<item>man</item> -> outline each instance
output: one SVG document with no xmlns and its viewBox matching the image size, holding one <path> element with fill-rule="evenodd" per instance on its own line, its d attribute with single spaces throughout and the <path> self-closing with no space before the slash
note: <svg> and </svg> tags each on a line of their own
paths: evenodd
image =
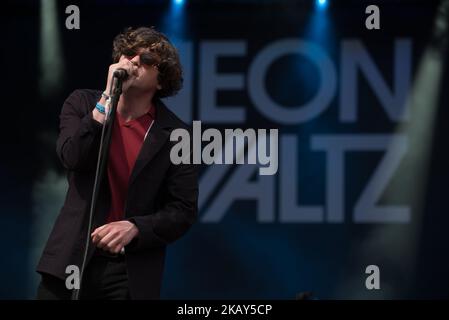
<svg viewBox="0 0 449 320">
<path fill-rule="evenodd" d="M 87 263 L 81 284 L 80 299 L 159 299 L 166 246 L 182 236 L 194 222 L 197 214 L 198 182 L 198 171 L 196 166 L 183 164 L 175 165 L 170 162 L 170 150 L 174 143 L 169 138 L 171 131 L 177 128 L 189 128 L 168 109 L 160 99 L 177 93 L 182 86 L 182 72 L 177 51 L 165 36 L 152 28 L 127 29 L 116 37 L 113 44 L 113 63 L 109 68 L 105 91 L 75 90 L 64 103 L 60 117 L 60 132 L 57 142 L 57 153 L 68 174 L 69 186 L 65 201 L 48 240 L 37 268 L 42 277 L 37 293 L 37 299 L 70 299 L 72 292 L 65 285 L 67 266 L 74 265 L 81 268 L 89 219 L 89 214 L 101 133 L 105 118 L 105 107 L 112 83 L 114 71 L 120 68 L 125 69 L 129 76 L 123 84 L 116 115 L 105 176 L 101 183 L 101 188 L 92 228 Z"/>
</svg>

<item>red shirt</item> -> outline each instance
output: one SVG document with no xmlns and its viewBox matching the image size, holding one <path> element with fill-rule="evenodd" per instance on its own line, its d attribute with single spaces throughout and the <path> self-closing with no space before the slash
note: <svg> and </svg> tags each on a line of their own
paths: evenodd
<svg viewBox="0 0 449 320">
<path fill-rule="evenodd" d="M 108 169 L 107 167 L 111 196 L 111 206 L 109 214 L 107 218 L 107 223 L 115 221 L 122 220 L 124 216 L 125 205 L 128 189 L 129 178 L 133 169 L 134 165 L 144 141 L 145 136 L 152 122 L 155 118 L 155 111 L 154 104 L 147 113 L 135 119 L 125 122 L 124 118 L 117 111 L 113 131 L 109 154 Z"/>
</svg>

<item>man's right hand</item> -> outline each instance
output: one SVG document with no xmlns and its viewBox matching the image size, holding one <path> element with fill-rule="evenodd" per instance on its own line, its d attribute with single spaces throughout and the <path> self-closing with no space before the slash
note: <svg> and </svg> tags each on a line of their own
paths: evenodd
<svg viewBox="0 0 449 320">
<path fill-rule="evenodd" d="M 118 63 L 113 64 L 109 66 L 106 89 L 105 88 L 104 92 L 109 95 L 112 84 L 113 76 L 114 72 L 118 69 L 125 69 L 129 76 L 127 80 L 123 82 L 122 87 L 122 92 L 126 92 L 136 75 L 137 70 L 137 66 L 136 66 L 128 59 L 122 55 Z M 105 120 L 105 115 L 101 113 L 95 108 L 92 112 L 92 117 L 99 123 L 103 124 Z M 102 96 L 99 102 L 103 107 L 106 103 L 106 99 Z"/>
<path fill-rule="evenodd" d="M 122 87 L 122 92 L 126 92 L 132 83 L 137 74 L 137 66 L 132 63 L 131 60 L 127 59 L 124 55 L 122 55 L 118 63 L 113 64 L 109 66 L 109 70 L 108 75 L 106 88 L 104 92 L 109 95 L 112 84 L 113 75 L 116 70 L 121 68 L 122 69 L 126 70 L 129 76 L 127 80 L 123 82 Z"/>
</svg>

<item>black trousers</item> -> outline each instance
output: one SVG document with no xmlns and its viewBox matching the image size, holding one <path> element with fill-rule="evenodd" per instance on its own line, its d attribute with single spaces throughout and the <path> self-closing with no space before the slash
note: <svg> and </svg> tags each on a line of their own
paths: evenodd
<svg viewBox="0 0 449 320">
<path fill-rule="evenodd" d="M 80 297 L 81 300 L 126 300 L 130 299 L 126 267 L 126 263 L 124 257 L 118 258 L 114 258 L 98 255 L 94 255 L 87 266 L 85 270 L 81 286 Z M 70 300 L 73 291 L 66 288 L 65 281 L 50 275 L 44 274 L 37 290 L 37 300 Z"/>
</svg>

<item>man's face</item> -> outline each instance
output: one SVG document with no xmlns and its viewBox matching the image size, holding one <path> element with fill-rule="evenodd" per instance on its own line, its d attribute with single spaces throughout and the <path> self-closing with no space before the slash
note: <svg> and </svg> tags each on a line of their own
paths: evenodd
<svg viewBox="0 0 449 320">
<path fill-rule="evenodd" d="M 132 81 L 131 82 L 129 89 L 136 89 L 148 92 L 152 91 L 155 92 L 161 88 L 161 87 L 158 81 L 158 76 L 159 72 L 157 66 L 157 56 L 153 53 L 150 52 L 148 48 L 139 48 L 136 53 L 128 53 L 124 54 L 120 57 L 120 61 L 124 59 L 128 59 L 135 67 L 134 71 L 132 75 L 128 81 Z"/>
</svg>

